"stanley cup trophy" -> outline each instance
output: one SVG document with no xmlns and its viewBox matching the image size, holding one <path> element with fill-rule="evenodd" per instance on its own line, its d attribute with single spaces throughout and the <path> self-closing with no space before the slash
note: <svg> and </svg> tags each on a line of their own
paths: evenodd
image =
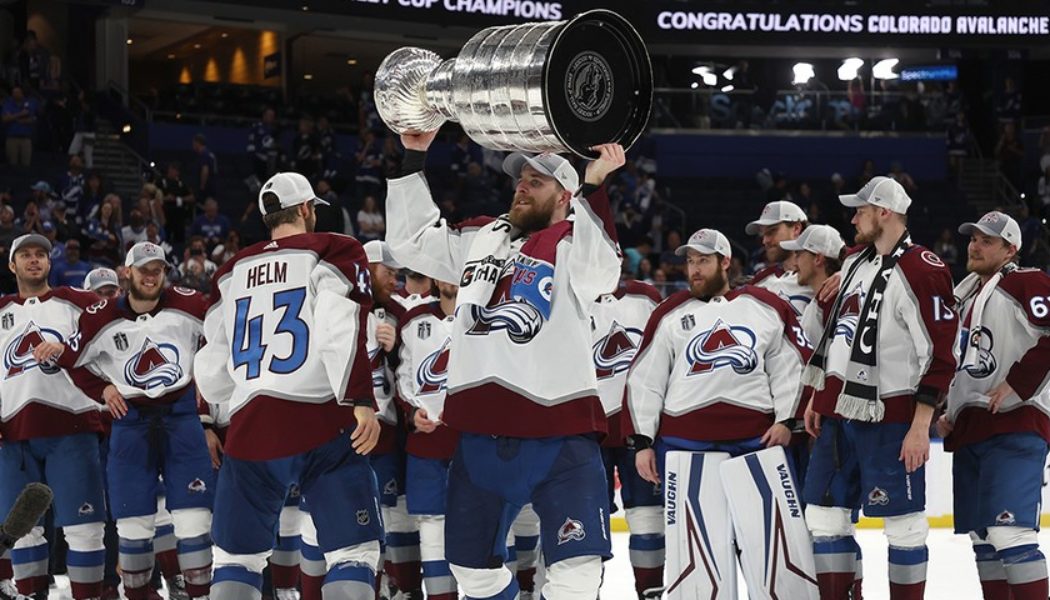
<svg viewBox="0 0 1050 600">
<path fill-rule="evenodd" d="M 468 41 L 456 58 L 443 61 L 435 52 L 408 46 L 386 56 L 375 75 L 375 104 L 386 125 L 399 134 L 437 130 L 446 120 L 459 122 L 469 137 L 485 148 L 508 151 L 574 153 L 587 159 L 598 156 L 589 147 L 614 141 L 627 149 L 643 132 L 651 111 L 653 86 L 650 60 L 641 37 L 626 19 L 608 10 L 592 10 L 567 21 L 492 27 L 480 31 Z"/>
</svg>

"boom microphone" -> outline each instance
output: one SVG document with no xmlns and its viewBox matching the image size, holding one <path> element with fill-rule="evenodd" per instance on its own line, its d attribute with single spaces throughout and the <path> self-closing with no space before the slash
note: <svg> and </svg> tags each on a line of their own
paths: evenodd
<svg viewBox="0 0 1050 600">
<path fill-rule="evenodd" d="M 32 529 L 40 520 L 51 506 L 53 495 L 51 488 L 44 484 L 34 482 L 27 485 L 19 495 L 0 528 L 0 552 L 4 552 L 12 548 L 18 540 L 30 533 Z"/>
</svg>

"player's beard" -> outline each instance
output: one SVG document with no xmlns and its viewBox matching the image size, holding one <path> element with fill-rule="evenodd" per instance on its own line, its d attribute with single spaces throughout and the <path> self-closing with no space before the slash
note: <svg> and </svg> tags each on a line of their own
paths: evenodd
<svg viewBox="0 0 1050 600">
<path fill-rule="evenodd" d="M 29 275 L 25 270 L 19 269 L 16 273 L 19 284 L 28 289 L 39 289 L 46 285 L 48 282 L 49 269 L 45 268 L 37 275 Z"/>
<path fill-rule="evenodd" d="M 130 279 L 128 287 L 128 294 L 134 299 L 138 301 L 153 301 L 158 299 L 162 292 L 164 287 L 164 281 L 162 280 L 158 281 L 152 292 L 150 292 L 140 287 L 138 283 L 133 279 Z"/>
<path fill-rule="evenodd" d="M 874 224 L 870 232 L 864 233 L 858 228 L 855 237 L 855 244 L 862 245 L 873 243 L 883 234 L 883 228 L 881 224 Z"/>
<path fill-rule="evenodd" d="M 765 251 L 767 262 L 770 265 L 783 263 L 788 257 L 788 252 L 779 246 L 779 244 L 774 244 L 773 246 L 767 247 L 766 246 Z"/>
<path fill-rule="evenodd" d="M 542 230 L 550 226 L 557 199 L 560 194 L 556 194 L 544 200 L 523 194 L 515 194 L 509 216 L 510 223 L 527 234 Z M 529 204 L 516 207 L 514 203 L 523 199 L 529 199 Z"/>
<path fill-rule="evenodd" d="M 712 297 L 720 293 L 727 286 L 727 279 L 725 271 L 719 268 L 713 276 L 705 279 L 702 282 L 690 281 L 690 290 L 693 296 L 699 298 L 707 298 Z"/>
</svg>

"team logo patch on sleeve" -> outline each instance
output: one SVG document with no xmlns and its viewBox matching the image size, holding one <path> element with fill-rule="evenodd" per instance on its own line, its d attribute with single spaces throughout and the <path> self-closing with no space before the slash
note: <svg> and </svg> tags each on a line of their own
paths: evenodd
<svg viewBox="0 0 1050 600">
<path fill-rule="evenodd" d="M 571 541 L 582 541 L 587 536 L 582 522 L 569 518 L 567 518 L 564 524 L 558 529 L 558 546 Z"/>
<path fill-rule="evenodd" d="M 758 356 L 754 349 L 757 339 L 755 333 L 747 327 L 730 325 L 719 319 L 712 328 L 702 332 L 692 338 L 686 349 L 686 356 L 691 365 L 688 376 L 707 373 L 723 367 L 730 367 L 738 374 L 744 375 L 753 371 L 758 365 Z"/>
</svg>

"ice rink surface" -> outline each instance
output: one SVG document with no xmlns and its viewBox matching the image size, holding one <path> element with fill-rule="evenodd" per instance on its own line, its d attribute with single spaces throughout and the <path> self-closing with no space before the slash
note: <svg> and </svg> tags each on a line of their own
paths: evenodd
<svg viewBox="0 0 1050 600">
<path fill-rule="evenodd" d="M 930 563 L 925 597 L 930 600 L 981 600 L 981 596 L 970 543 L 968 537 L 953 535 L 949 529 L 933 529 L 929 539 Z M 858 532 L 858 540 L 863 549 L 865 574 L 864 595 L 865 600 L 889 600 L 886 570 L 886 543 L 881 530 L 865 529 Z M 606 564 L 604 584 L 601 591 L 601 600 L 636 600 L 631 569 L 627 557 L 628 533 L 616 533 L 613 538 L 614 558 Z M 68 581 L 63 577 L 58 580 L 58 590 L 52 590 L 51 600 L 70 600 Z M 1045 531 L 1040 534 L 1041 543 L 1044 553 L 1050 552 L 1050 532 Z M 741 591 L 740 598 L 747 598 Z"/>
</svg>

